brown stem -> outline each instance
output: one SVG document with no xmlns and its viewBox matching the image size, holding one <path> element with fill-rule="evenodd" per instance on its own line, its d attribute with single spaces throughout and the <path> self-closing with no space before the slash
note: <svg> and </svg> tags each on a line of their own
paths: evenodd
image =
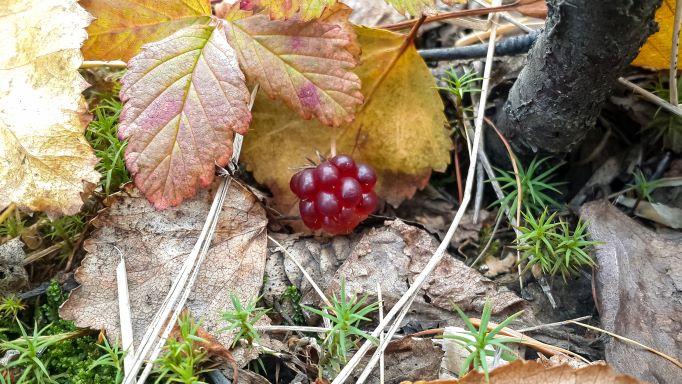
<svg viewBox="0 0 682 384">
<path fill-rule="evenodd" d="M 520 5 L 520 0 L 518 0 L 513 3 L 496 7 L 495 7 L 461 10 L 447 12 L 427 17 L 423 23 L 428 23 L 461 17 L 486 15 L 490 13 L 514 10 L 518 6 Z M 392 24 L 379 25 L 379 28 L 395 31 L 410 28 L 421 20 L 421 19 L 412 19 Z"/>
<path fill-rule="evenodd" d="M 454 153 L 455 171 L 457 184 L 458 200 L 459 204 L 461 205 L 463 198 L 463 191 L 462 176 L 460 166 L 458 138 L 455 136 L 455 149 Z"/>
</svg>

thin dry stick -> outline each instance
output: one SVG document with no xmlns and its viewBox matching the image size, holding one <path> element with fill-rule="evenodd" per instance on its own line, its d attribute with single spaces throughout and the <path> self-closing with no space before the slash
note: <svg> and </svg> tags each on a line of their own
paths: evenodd
<svg viewBox="0 0 682 384">
<path fill-rule="evenodd" d="M 513 24 L 526 33 L 529 33 L 533 31 L 533 29 L 522 23 L 513 17 L 507 12 L 500 12 L 500 17 L 505 20 Z M 483 0 L 472 0 L 481 6 L 490 9 L 491 5 Z"/>
<path fill-rule="evenodd" d="M 268 239 L 274 243 L 278 248 L 282 250 L 285 255 L 297 266 L 304 276 L 308 281 L 316 292 L 327 306 L 333 307 L 331 302 L 305 269 L 295 257 L 281 244 L 275 239 L 268 235 Z"/>
<path fill-rule="evenodd" d="M 120 261 L 116 270 L 117 289 L 121 339 L 121 348 L 125 353 L 123 366 L 125 375 L 130 375 L 132 370 L 134 354 L 133 339 L 134 341 L 131 314 L 131 309 L 129 297 L 129 292 L 125 260 L 122 253 L 118 247 L 113 247 L 120 253 Z"/>
<path fill-rule="evenodd" d="M 326 306 L 330 308 L 334 308 L 331 302 L 305 269 L 300 263 L 285 247 L 272 237 L 268 235 L 268 239 L 277 245 L 277 247 L 281 249 L 288 258 L 293 261 L 313 288 L 323 301 Z M 326 328 L 331 328 L 331 321 L 327 317 L 323 317 L 323 323 Z M 327 309 L 323 309 L 323 312 L 328 313 Z"/>
<path fill-rule="evenodd" d="M 255 326 L 256 331 L 269 332 L 297 332 L 324 333 L 330 330 L 328 328 L 322 327 L 300 326 L 294 326 L 272 325 L 266 326 Z"/>
<path fill-rule="evenodd" d="M 11 203 L 0 215 L 0 224 L 2 224 L 9 216 L 14 210 L 16 208 L 16 204 L 15 203 Z"/>
<path fill-rule="evenodd" d="M 517 226 L 521 224 L 521 215 L 523 192 L 517 161 L 510 144 L 491 120 L 486 117 L 484 117 L 485 122 L 492 127 L 504 145 L 508 153 L 512 165 L 517 186 L 517 196 L 516 219 Z M 517 256 L 517 267 L 518 271 L 520 288 L 523 289 L 523 283 L 520 252 L 517 248 L 516 252 Z M 549 298 L 554 307 L 556 307 L 553 298 L 550 294 Z"/>
<path fill-rule="evenodd" d="M 670 59 L 669 80 L 669 87 L 670 103 L 675 106 L 679 106 L 678 90 L 677 85 L 677 73 L 678 63 L 679 43 L 680 31 L 682 24 L 682 1 L 677 1 L 675 9 L 674 26 Z"/>
<path fill-rule="evenodd" d="M 433 270 L 437 267 L 444 256 L 451 239 L 458 227 L 471 199 L 475 170 L 481 138 L 481 134 L 486 101 L 488 96 L 490 75 L 494 52 L 495 31 L 490 40 L 487 56 L 478 114 L 476 119 L 471 159 L 467 174 L 464 197 L 462 203 L 458 209 L 450 226 L 441 243 L 424 268 L 407 291 L 390 310 L 384 319 L 372 333 L 373 337 L 377 338 L 382 331 L 404 308 L 408 308 L 419 290 L 429 277 Z M 333 381 L 332 384 L 344 383 L 373 344 L 371 340 L 367 340 L 352 357 Z M 392 335 L 390 329 L 386 339 L 377 349 L 377 353 L 383 353 Z M 496 29 L 495 22 L 491 28 Z M 498 5 L 501 0 L 495 0 Z M 402 317 L 398 316 L 397 323 Z M 394 324 L 393 328 L 397 329 L 397 325 Z"/>
<path fill-rule="evenodd" d="M 654 349 L 629 338 L 622 336 L 616 334 L 600 328 L 579 322 L 577 321 L 569 320 L 569 323 L 575 324 L 589 329 L 604 333 L 617 339 L 624 342 L 638 346 L 665 359 L 669 361 L 675 365 L 679 368 L 682 368 L 682 362 L 681 362 L 675 358 Z"/>
<path fill-rule="evenodd" d="M 470 9 L 447 12 L 432 16 L 427 17 L 424 22 L 427 23 L 442 21 L 449 19 L 471 16 L 477 16 L 488 15 L 492 13 L 513 10 L 520 4 L 520 0 L 510 4 L 499 6 L 495 6 L 487 8 Z M 378 26 L 380 28 L 395 31 L 401 30 L 413 27 L 417 23 L 419 19 L 412 19 L 392 24 L 386 24 Z"/>
<path fill-rule="evenodd" d="M 384 311 L 382 295 L 381 284 L 377 282 L 377 298 L 379 306 L 378 311 L 379 309 L 379 322 L 383 321 L 384 315 Z M 380 384 L 384 384 L 385 380 L 385 354 L 381 352 L 379 361 L 380 367 Z M 385 334 L 382 330 L 379 337 L 380 343 L 384 343 Z"/>
<path fill-rule="evenodd" d="M 619 82 L 632 90 L 637 93 L 641 96 L 646 100 L 663 108 L 672 113 L 682 116 L 682 108 L 677 105 L 673 105 L 652 93 L 637 85 L 621 77 L 618 80 Z"/>
<path fill-rule="evenodd" d="M 527 332 L 558 326 L 567 324 L 571 322 L 572 321 L 581 321 L 585 320 L 590 319 L 593 317 L 591 316 L 583 316 L 577 318 L 563 321 L 545 324 L 543 324 L 536 326 L 519 329 L 517 331 L 522 333 Z"/>
</svg>

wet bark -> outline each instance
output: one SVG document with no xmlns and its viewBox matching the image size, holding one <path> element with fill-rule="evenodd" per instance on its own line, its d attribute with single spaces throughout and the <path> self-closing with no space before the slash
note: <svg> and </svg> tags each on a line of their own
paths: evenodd
<svg viewBox="0 0 682 384">
<path fill-rule="evenodd" d="M 653 19 L 655 11 L 661 4 L 661 0 L 619 0 L 601 1 L 579 0 L 548 0 L 549 10 L 546 27 L 529 53 L 528 61 L 511 90 L 508 99 L 496 118 L 498 126 L 520 155 L 529 155 L 537 152 L 546 153 L 556 153 L 567 152 L 580 142 L 594 125 L 602 106 L 617 83 L 617 78 L 623 74 L 648 36 L 658 29 Z M 505 153 L 495 135 L 488 135 L 491 150 L 497 153 Z"/>
</svg>

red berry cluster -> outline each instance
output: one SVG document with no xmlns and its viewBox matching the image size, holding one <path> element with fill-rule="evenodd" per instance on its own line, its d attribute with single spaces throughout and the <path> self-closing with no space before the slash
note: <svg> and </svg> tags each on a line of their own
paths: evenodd
<svg viewBox="0 0 682 384">
<path fill-rule="evenodd" d="M 338 155 L 314 168 L 305 169 L 295 174 L 290 181 L 290 189 L 300 198 L 299 207 L 300 215 L 305 225 L 309 228 L 315 230 L 322 228 L 326 232 L 332 234 L 348 234 L 362 221 L 376 209 L 378 199 L 373 190 L 377 179 L 375 172 L 370 166 L 360 163 L 356 164 L 349 155 Z"/>
</svg>

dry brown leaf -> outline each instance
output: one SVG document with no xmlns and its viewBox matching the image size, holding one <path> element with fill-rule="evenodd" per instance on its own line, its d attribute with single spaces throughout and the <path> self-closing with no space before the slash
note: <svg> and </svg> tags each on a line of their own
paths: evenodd
<svg viewBox="0 0 682 384">
<path fill-rule="evenodd" d="M 364 234 L 353 248 L 350 255 L 338 270 L 333 283 L 326 289 L 329 294 L 339 291 L 341 278 L 345 278 L 347 291 L 354 294 L 376 296 L 377 283 L 381 283 L 386 308 L 391 308 L 407 290 L 410 284 L 423 269 L 436 250 L 438 245 L 434 238 L 425 231 L 396 220 L 384 227 L 370 230 Z M 454 257 L 446 256 L 426 282 L 414 302 L 414 306 L 418 308 L 434 307 L 441 311 L 451 312 L 454 303 L 465 311 L 480 312 L 487 297 L 493 302 L 493 314 L 516 311 L 526 303 L 514 293 L 486 278 Z"/>
<path fill-rule="evenodd" d="M 378 171 L 377 194 L 393 205 L 409 197 L 427 182 L 432 170 L 444 171 L 449 161 L 450 141 L 446 130 L 442 101 L 435 86 L 433 77 L 414 47 L 410 45 L 393 66 L 389 65 L 399 52 L 405 37 L 394 33 L 361 27 L 355 27 L 362 50 L 361 64 L 355 71 L 361 79 L 366 103 L 356 115 L 355 121 L 333 130 L 315 121 L 302 120 L 281 103 L 259 96 L 253 112 L 253 124 L 244 145 L 243 159 L 258 181 L 267 185 L 274 194 L 276 207 L 283 213 L 298 213 L 292 209 L 297 199 L 289 189 L 289 182 L 295 168 L 307 164 L 306 158 L 317 159 L 316 150 L 328 153 L 331 138 L 336 135 L 338 152 L 352 154 L 356 159 L 370 164 Z"/>
<path fill-rule="evenodd" d="M 82 59 L 80 47 L 86 37 L 85 28 L 93 18 L 73 0 L 18 0 L 3 2 L 0 8 L 0 117 L 0 211 L 13 202 L 23 209 L 46 212 L 51 216 L 76 214 L 83 204 L 81 194 L 99 180 L 99 175 L 94 169 L 97 159 L 83 135 L 89 118 L 86 105 L 81 93 L 88 85 L 78 72 Z"/>
<path fill-rule="evenodd" d="M 134 336 L 137 344 L 159 308 L 183 262 L 192 249 L 201 230 L 212 201 L 210 192 L 202 191 L 196 199 L 185 202 L 181 207 L 158 211 L 135 192 L 133 196 L 120 198 L 96 220 L 97 231 L 83 245 L 88 254 L 75 274 L 82 287 L 75 290 L 59 311 L 63 318 L 75 321 L 77 326 L 106 330 L 108 337 L 120 339 L 115 268 L 121 255 L 126 260 Z M 218 332 L 227 325 L 221 319 L 221 312 L 231 308 L 230 293 L 234 293 L 244 302 L 257 296 L 263 281 L 267 241 L 265 228 L 267 221 L 264 210 L 255 197 L 238 184 L 233 183 L 224 204 L 212 244 L 186 306 L 194 317 L 203 320 L 202 327 L 212 334 L 225 346 L 229 346 L 232 338 L 230 334 Z"/>
<path fill-rule="evenodd" d="M 587 223 L 590 237 L 601 244 L 596 247 L 596 260 L 599 266 L 595 270 L 594 284 L 595 298 L 603 328 L 608 331 L 632 339 L 657 350 L 679 358 L 682 350 L 682 303 L 682 238 L 669 238 L 650 230 L 633 220 L 606 201 L 598 201 L 584 205 L 580 212 Z M 679 383 L 682 371 L 670 362 L 643 349 L 611 338 L 605 345 L 606 361 L 620 371 L 654 383 Z"/>
<path fill-rule="evenodd" d="M 546 0 L 522 0 L 518 2 L 520 3 L 514 10 L 526 16 L 544 19 L 547 17 L 548 9 L 547 5 Z"/>
<path fill-rule="evenodd" d="M 632 63 L 633 65 L 652 69 L 668 69 L 670 65 L 670 60 L 672 48 L 672 41 L 676 0 L 664 0 L 660 7 L 656 12 L 655 19 L 658 24 L 658 31 L 649 37 L 644 45 L 640 50 L 638 55 Z M 682 63 L 682 49 L 678 53 L 678 60 Z"/>
<path fill-rule="evenodd" d="M 508 365 L 491 370 L 489 384 L 645 384 L 629 376 L 616 373 L 610 366 L 598 364 L 590 365 L 584 368 L 574 369 L 566 365 L 548 368 L 537 362 L 517 360 Z M 477 384 L 486 383 L 485 374 L 473 371 L 459 380 L 438 380 L 419 383 L 422 384 Z"/>
</svg>

